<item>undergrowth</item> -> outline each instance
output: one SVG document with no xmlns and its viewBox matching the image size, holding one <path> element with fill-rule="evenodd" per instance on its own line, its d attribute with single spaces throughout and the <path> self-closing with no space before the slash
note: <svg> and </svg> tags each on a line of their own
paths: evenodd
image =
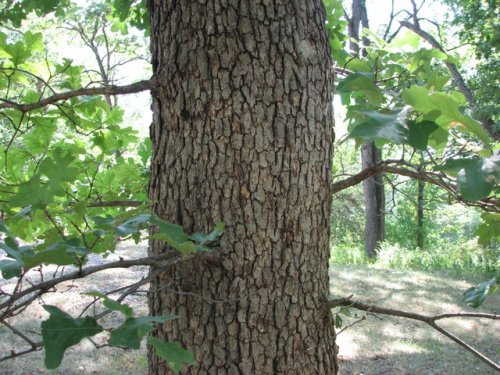
<svg viewBox="0 0 500 375">
<path fill-rule="evenodd" d="M 331 262 L 335 264 L 356 265 L 366 265 L 371 264 L 386 268 L 396 269 L 439 270 L 455 271 L 462 273 L 493 273 L 500 268 L 500 253 L 496 246 L 485 247 L 479 246 L 475 240 L 464 242 L 439 242 L 425 249 L 415 248 L 411 249 L 385 242 L 380 245 L 375 259 L 371 259 L 366 256 L 362 244 L 344 243 L 333 245 L 331 251 Z"/>
</svg>

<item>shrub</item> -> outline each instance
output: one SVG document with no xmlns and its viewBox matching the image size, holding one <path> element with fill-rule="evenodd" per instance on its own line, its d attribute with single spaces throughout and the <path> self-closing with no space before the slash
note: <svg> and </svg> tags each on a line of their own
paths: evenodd
<svg viewBox="0 0 500 375">
<path fill-rule="evenodd" d="M 332 247 L 331 262 L 337 264 L 349 264 L 353 265 L 374 264 L 385 268 L 431 270 L 446 270 L 464 273 L 476 273 L 480 272 L 493 273 L 500 268 L 500 253 L 493 247 L 482 247 L 475 240 L 452 242 L 439 241 L 427 250 L 411 249 L 387 242 L 382 243 L 378 251 L 376 260 L 369 259 L 359 245 L 349 244 L 339 244 Z"/>
</svg>

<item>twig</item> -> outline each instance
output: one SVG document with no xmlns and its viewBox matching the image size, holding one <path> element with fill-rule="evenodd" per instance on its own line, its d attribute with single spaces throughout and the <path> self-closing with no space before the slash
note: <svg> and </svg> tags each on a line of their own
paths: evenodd
<svg viewBox="0 0 500 375">
<path fill-rule="evenodd" d="M 184 259 L 191 258 L 192 256 L 185 258 L 182 257 L 176 253 L 170 253 L 154 257 L 146 257 L 130 260 L 120 260 L 118 261 L 96 266 L 84 268 L 51 280 L 46 281 L 42 283 L 36 284 L 32 287 L 16 293 L 13 293 L 9 301 L 0 304 L 0 310 L 4 309 L 12 305 L 12 302 L 20 299 L 28 295 L 36 292 L 40 292 L 44 293 L 60 283 L 67 281 L 83 278 L 91 274 L 109 269 L 118 268 L 128 268 L 136 266 L 150 266 L 161 267 L 166 265 L 161 263 L 162 262 L 168 261 L 169 264 L 177 261 L 180 259 Z"/>
<path fill-rule="evenodd" d="M 36 342 L 36 347 L 33 347 L 29 349 L 19 352 L 12 351 L 10 355 L 6 356 L 0 358 L 0 362 L 1 362 L 14 358 L 39 350 L 43 347 L 43 343 L 41 342 L 37 343 Z"/>
<path fill-rule="evenodd" d="M 339 335 L 346 330 L 363 321 L 366 320 L 366 315 L 365 315 L 360 318 L 344 327 L 338 331 L 336 333 L 337 337 Z"/>
<path fill-rule="evenodd" d="M 8 323 L 7 321 L 3 320 L 0 321 L 0 322 L 13 332 L 15 334 L 20 337 L 28 343 L 33 348 L 35 348 L 40 344 L 35 342 L 25 335 L 19 330 L 13 326 Z"/>
<path fill-rule="evenodd" d="M 458 313 L 448 313 L 431 316 L 417 313 L 365 304 L 361 302 L 355 301 L 350 297 L 331 300 L 324 304 L 325 311 L 328 311 L 332 308 L 342 306 L 346 306 L 373 313 L 381 314 L 405 318 L 420 321 L 425 323 L 449 338 L 454 341 L 468 351 L 472 353 L 482 361 L 498 371 L 500 371 L 500 366 L 492 360 L 462 340 L 436 324 L 436 321 L 447 318 L 455 318 L 470 317 L 483 318 L 495 320 L 500 320 L 500 315 L 493 313 L 466 313 L 462 312 Z"/>
<path fill-rule="evenodd" d="M 138 201 L 104 201 L 102 202 L 94 202 L 90 203 L 87 207 L 93 207 L 91 208 L 102 207 L 138 207 L 147 203 L 148 202 Z"/>
</svg>

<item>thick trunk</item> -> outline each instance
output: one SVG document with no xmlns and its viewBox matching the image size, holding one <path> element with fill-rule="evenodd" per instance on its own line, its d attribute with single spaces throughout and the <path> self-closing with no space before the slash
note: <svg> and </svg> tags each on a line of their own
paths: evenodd
<svg viewBox="0 0 500 375">
<path fill-rule="evenodd" d="M 189 232 L 210 230 L 220 220 L 228 225 L 221 240 L 220 261 L 199 260 L 184 263 L 164 272 L 152 282 L 150 304 L 151 314 L 177 314 L 181 319 L 162 325 L 155 334 L 163 339 L 179 341 L 194 353 L 197 364 L 183 370 L 184 374 L 332 374 L 337 372 L 335 336 L 331 314 L 321 314 L 320 307 L 328 296 L 329 216 L 331 197 L 332 122 L 330 61 L 327 36 L 324 28 L 325 16 L 321 1 L 214 0 L 209 2 L 184 0 L 149 0 L 153 65 L 159 86 L 153 93 L 154 118 L 151 130 L 153 149 L 150 192 L 154 212 L 162 218 L 180 224 Z M 150 374 L 170 374 L 167 365 L 150 351 Z M 150 252 L 156 254 L 168 251 L 162 243 L 152 240 Z"/>
<path fill-rule="evenodd" d="M 378 174 L 363 181 L 365 208 L 365 231 L 364 235 L 365 243 L 365 252 L 370 257 L 375 257 L 378 244 L 384 240 L 385 234 L 385 194 L 383 182 L 383 174 Z M 381 161 L 381 152 L 373 143 L 363 144 L 361 151 L 362 161 L 362 169 L 369 168 Z"/>
<path fill-rule="evenodd" d="M 425 182 L 419 179 L 417 183 L 418 184 L 417 203 L 417 247 L 423 250 L 424 246 L 424 194 Z"/>
</svg>

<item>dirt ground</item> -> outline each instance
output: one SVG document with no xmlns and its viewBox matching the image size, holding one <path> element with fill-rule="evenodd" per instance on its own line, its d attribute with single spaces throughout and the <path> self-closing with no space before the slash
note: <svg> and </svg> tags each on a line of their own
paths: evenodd
<svg viewBox="0 0 500 375">
<path fill-rule="evenodd" d="M 382 316 L 369 316 L 364 320 L 338 335 L 341 375 L 428 375 L 435 374 L 458 375 L 480 375 L 495 374 L 494 370 L 490 368 L 447 338 L 418 322 Z M 366 302 L 405 310 L 432 314 L 441 312 L 472 311 L 461 303 L 462 292 L 470 286 L 483 281 L 485 276 L 461 276 L 452 274 L 409 271 L 399 271 L 360 266 L 345 266 L 331 265 L 331 293 L 338 297 L 351 295 Z M 57 370 L 47 371 L 43 365 L 43 350 L 0 363 L 0 375 L 76 374 L 133 375 L 147 374 L 147 360 L 144 346 L 139 350 L 124 350 L 107 347 L 96 349 L 94 344 L 84 339 L 79 345 L 68 349 L 61 366 Z M 147 269 L 142 267 L 125 270 L 110 270 L 73 283 L 67 283 L 58 289 L 65 293 L 53 293 L 45 295 L 43 303 L 55 305 L 76 317 L 92 298 L 81 294 L 97 290 L 103 292 L 131 284 L 147 274 Z M 500 361 L 500 323 L 475 319 L 451 319 L 443 325 L 493 359 Z M 38 302 L 33 308 L 10 321 L 39 342 L 40 322 L 48 317 L 45 311 Z M 147 247 L 124 242 L 118 252 L 105 260 L 96 256 L 91 259 L 92 265 L 118 259 L 118 256 L 128 259 L 145 255 Z M 0 327 L 0 356 L 6 355 L 13 349 L 26 348 L 25 344 L 4 327 Z M 147 314 L 147 302 L 143 294 L 128 297 L 127 301 L 134 309 L 137 314 Z M 500 310 L 500 296 L 497 294 L 481 307 L 480 311 L 495 312 Z M 110 326 L 119 325 L 120 315 L 114 313 L 106 316 L 104 323 Z M 96 344 L 105 343 L 105 336 L 97 337 Z M 2 288 L 9 288 L 5 280 L 0 280 Z M 344 318 L 346 325 L 354 320 Z"/>
</svg>

